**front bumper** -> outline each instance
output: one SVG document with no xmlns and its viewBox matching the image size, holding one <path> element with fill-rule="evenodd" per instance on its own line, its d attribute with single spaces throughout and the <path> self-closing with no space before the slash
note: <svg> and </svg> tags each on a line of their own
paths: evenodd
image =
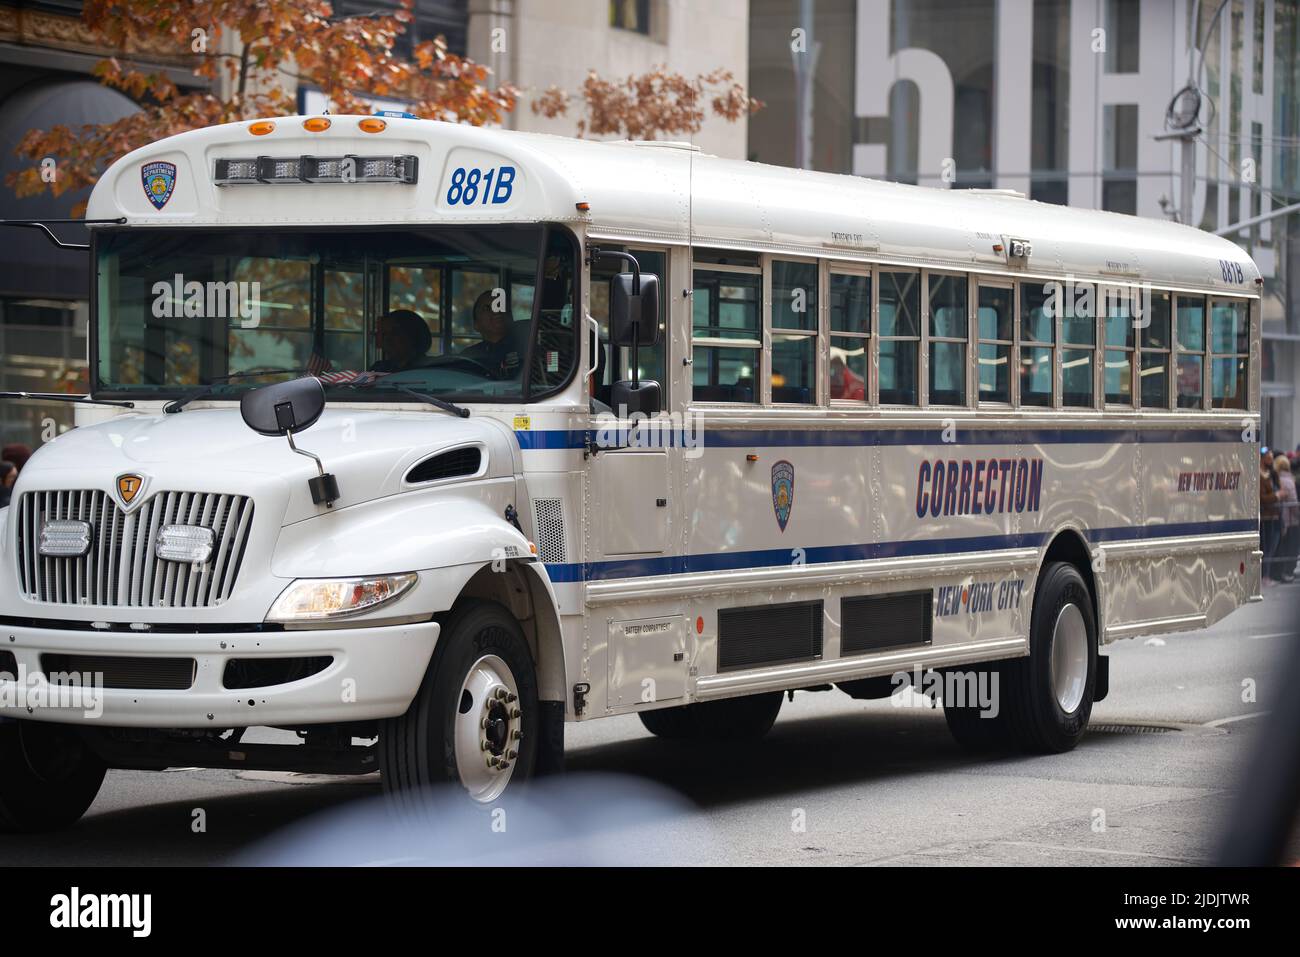
<svg viewBox="0 0 1300 957">
<path fill-rule="evenodd" d="M 400 625 L 259 633 L 191 634 L 100 632 L 0 624 L 0 651 L 12 652 L 19 669 L 13 680 L 0 677 L 0 717 L 111 727 L 170 728 L 213 728 L 310 725 L 388 718 L 404 713 L 419 688 L 441 628 L 435 621 Z M 152 690 L 128 688 L 101 688 L 74 695 L 47 681 L 42 656 L 51 654 L 135 658 L 179 658 L 195 660 L 193 684 L 186 690 Z M 234 690 L 222 686 L 229 659 L 323 657 L 334 658 L 327 668 L 309 677 L 268 687 Z"/>
</svg>

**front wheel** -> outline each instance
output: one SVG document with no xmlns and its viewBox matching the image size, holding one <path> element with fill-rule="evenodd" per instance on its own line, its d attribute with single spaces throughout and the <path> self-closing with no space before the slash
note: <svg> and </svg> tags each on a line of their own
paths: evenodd
<svg viewBox="0 0 1300 957">
<path fill-rule="evenodd" d="M 79 820 L 97 796 L 106 773 L 106 765 L 85 745 L 77 730 L 57 725 L 32 721 L 7 721 L 0 724 L 0 832 L 42 832 L 67 827 Z"/>
<path fill-rule="evenodd" d="M 478 804 L 489 804 L 516 790 L 534 774 L 542 728 L 534 666 L 530 651 L 516 620 L 501 606 L 484 600 L 459 604 L 444 622 L 435 653 L 415 700 L 403 716 L 385 721 L 379 733 L 383 758 L 382 785 L 401 810 L 418 810 L 422 792 L 438 784 L 456 783 Z"/>
</svg>

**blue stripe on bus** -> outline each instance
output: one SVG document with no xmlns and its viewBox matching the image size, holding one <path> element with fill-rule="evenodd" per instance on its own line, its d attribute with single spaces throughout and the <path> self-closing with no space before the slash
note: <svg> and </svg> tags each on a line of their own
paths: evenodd
<svg viewBox="0 0 1300 957">
<path fill-rule="evenodd" d="M 951 442 L 943 441 L 944 429 L 896 429 L 885 427 L 874 429 L 704 429 L 698 432 L 684 433 L 680 430 L 650 431 L 648 436 L 657 440 L 647 448 L 686 446 L 685 438 L 703 448 L 798 447 L 846 447 L 926 445 L 1179 444 L 1243 442 L 1243 429 L 1235 427 L 1212 429 L 1145 429 L 1127 428 L 1105 429 L 984 429 L 956 426 Z M 582 449 L 598 435 L 596 430 L 531 430 L 515 432 L 522 450 L 565 450 Z M 625 433 L 619 432 L 619 440 L 625 440 Z"/>
<path fill-rule="evenodd" d="M 784 548 L 578 563 L 545 564 L 552 582 L 596 581 L 785 566 L 791 565 L 793 549 Z M 1049 534 L 1044 532 L 1018 534 L 926 539 L 852 545 L 810 546 L 803 549 L 804 565 L 992 550 L 1039 547 L 1047 541 Z M 1153 539 L 1238 532 L 1258 532 L 1258 521 L 1254 518 L 1201 523 L 1180 523 L 1134 527 L 1120 527 L 1089 530 L 1084 533 L 1094 543 Z"/>
</svg>

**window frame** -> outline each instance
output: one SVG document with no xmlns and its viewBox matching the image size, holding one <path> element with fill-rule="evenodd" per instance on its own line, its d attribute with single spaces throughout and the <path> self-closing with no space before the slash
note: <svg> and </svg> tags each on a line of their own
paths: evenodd
<svg viewBox="0 0 1300 957">
<path fill-rule="evenodd" d="M 1200 389 L 1200 403 L 1195 406 L 1185 407 L 1178 404 L 1179 394 L 1176 373 L 1172 377 L 1172 407 L 1174 411 L 1193 412 L 1210 410 L 1210 391 L 1207 387 L 1209 376 L 1208 351 L 1209 343 L 1209 296 L 1205 294 L 1172 293 L 1174 300 L 1173 312 L 1174 316 L 1172 333 L 1174 360 L 1174 368 L 1177 369 L 1177 357 L 1181 355 L 1198 356 L 1201 360 Z M 1201 333 L 1202 345 L 1200 351 L 1183 347 L 1179 334 L 1178 307 L 1183 299 L 1199 301 L 1201 309 Z"/>
<path fill-rule="evenodd" d="M 1131 303 L 1129 292 L 1124 283 L 1115 282 L 1105 283 L 1099 281 L 1096 285 L 1096 303 L 1107 302 L 1107 308 L 1104 312 L 1099 308 L 1095 309 L 1098 326 L 1098 345 L 1103 357 L 1100 366 L 1101 388 L 1099 395 L 1103 409 L 1138 411 L 1140 407 L 1136 391 L 1138 386 L 1137 377 L 1138 332 L 1131 309 L 1125 318 L 1129 337 L 1127 346 L 1111 346 L 1106 340 L 1106 325 L 1109 314 L 1110 298 L 1103 299 L 1102 289 L 1118 290 L 1122 295 L 1115 298 Z M 1110 401 L 1106 391 L 1106 372 L 1105 355 L 1111 352 L 1122 352 L 1128 356 L 1129 371 L 1128 378 L 1130 399 L 1128 403 Z"/>
<path fill-rule="evenodd" d="M 770 364 L 770 348 L 764 338 L 766 326 L 764 299 L 767 281 L 762 254 L 755 254 L 745 250 L 736 250 L 738 255 L 759 255 L 759 264 L 754 266 L 701 262 L 695 260 L 693 247 L 690 254 L 691 304 L 689 317 L 690 329 L 690 356 L 692 373 L 690 379 L 692 405 L 702 402 L 712 405 L 747 407 L 766 405 L 764 393 L 768 379 L 767 368 Z M 757 338 L 749 339 L 696 336 L 694 325 L 696 275 L 699 271 L 759 276 L 758 297 L 758 321 Z M 752 401 L 724 400 L 700 400 L 695 397 L 694 373 L 697 347 L 708 349 L 735 348 L 755 351 L 758 355 L 755 364 L 755 387 Z"/>
<path fill-rule="evenodd" d="M 922 272 L 921 333 L 922 343 L 919 364 L 924 378 L 920 386 L 922 393 L 919 404 L 921 408 L 968 409 L 972 407 L 971 396 L 971 307 L 972 273 L 958 270 L 924 268 Z M 938 336 L 932 334 L 931 292 L 930 277 L 948 277 L 959 278 L 965 282 L 965 335 L 960 337 Z M 931 343 L 946 343 L 960 345 L 963 350 L 963 380 L 961 392 L 964 400 L 960 403 L 935 403 L 931 401 Z"/>
<path fill-rule="evenodd" d="M 1150 321 L 1140 329 L 1135 329 L 1135 346 L 1137 353 L 1135 364 L 1136 384 L 1134 396 L 1136 409 L 1141 410 L 1149 409 L 1167 411 L 1171 410 L 1173 398 L 1173 368 L 1175 312 L 1176 294 L 1165 289 L 1149 289 L 1151 304 L 1159 297 L 1167 297 L 1169 304 L 1166 344 L 1163 348 L 1144 346 L 1143 341 L 1143 333 L 1150 328 Z M 1143 358 L 1147 355 L 1162 355 L 1165 379 L 1164 402 L 1160 405 L 1146 405 L 1143 400 L 1142 378 L 1143 372 Z M 1154 315 L 1153 304 L 1148 310 Z"/>
<path fill-rule="evenodd" d="M 825 321 L 827 368 L 824 378 L 827 407 L 864 408 L 878 405 L 874 391 L 878 376 L 872 373 L 876 363 L 875 345 L 876 333 L 875 321 L 878 289 L 874 266 L 869 263 L 847 262 L 826 260 L 825 278 Z M 867 332 L 841 332 L 831 329 L 831 310 L 830 291 L 832 280 L 835 275 L 865 277 L 870 285 L 867 307 Z M 835 398 L 830 395 L 830 351 L 837 339 L 842 340 L 862 341 L 865 345 L 866 363 L 864 381 L 864 397 L 861 401 L 853 399 Z"/>
<path fill-rule="evenodd" d="M 823 260 L 816 257 L 766 253 L 761 255 L 760 266 L 763 275 L 762 290 L 761 334 L 763 345 L 761 405 L 795 408 L 822 407 L 823 377 L 820 372 L 822 345 L 824 340 L 823 319 Z M 774 326 L 775 302 L 773 291 L 774 267 L 775 262 L 811 265 L 816 275 L 814 286 L 816 301 L 813 311 L 812 329 L 793 329 Z M 813 343 L 812 369 L 814 378 L 809 403 L 772 400 L 772 366 L 774 337 L 777 335 L 811 339 Z"/>
<path fill-rule="evenodd" d="M 925 267 L 882 265 L 876 271 L 876 280 L 873 284 L 873 326 L 874 336 L 873 349 L 874 387 L 871 392 L 873 404 L 878 408 L 889 409 L 925 409 L 926 377 L 928 373 L 924 347 L 926 326 L 924 315 L 926 308 Z M 917 296 L 918 313 L 916 318 L 918 327 L 916 336 L 883 336 L 880 318 L 880 297 L 882 282 L 879 278 L 886 273 L 912 275 L 916 276 L 918 289 Z M 915 402 L 908 404 L 893 403 L 883 404 L 879 397 L 880 389 L 881 346 L 886 341 L 914 342 L 916 346 L 915 377 Z"/>
<path fill-rule="evenodd" d="M 1061 398 L 1060 350 L 1061 318 L 1059 314 L 1052 318 L 1052 342 L 1024 337 L 1024 308 L 1023 285 L 1038 281 L 1043 285 L 1060 280 L 1054 278 L 1043 281 L 1036 277 L 1017 277 L 1015 281 L 1016 287 L 1016 311 L 1014 331 L 1016 338 L 1016 408 L 1059 410 Z M 1051 355 L 1051 374 L 1052 390 L 1050 400 L 1047 404 L 1025 404 L 1022 386 L 1024 373 L 1023 358 L 1025 349 L 1040 349 L 1047 348 Z"/>
<path fill-rule="evenodd" d="M 1207 399 L 1211 410 L 1238 414 L 1252 412 L 1251 378 L 1252 314 L 1252 300 L 1244 297 L 1211 293 L 1207 296 L 1206 323 L 1206 364 L 1208 379 Z M 1243 307 L 1246 326 L 1246 353 L 1237 351 L 1221 353 L 1214 350 L 1214 304 L 1221 301 L 1239 304 Z M 1244 406 L 1214 406 L 1214 359 L 1244 359 L 1246 363 Z"/>
<path fill-rule="evenodd" d="M 972 351 L 974 402 L 972 408 L 1012 409 L 1017 408 L 1019 375 L 1017 340 L 1019 320 L 1019 283 L 1013 276 L 1002 277 L 991 274 L 971 273 L 975 305 L 971 333 L 974 345 Z M 979 314 L 980 306 L 979 291 L 985 287 L 1011 291 L 1011 339 L 983 339 L 979 333 Z M 979 347 L 984 344 L 1006 346 L 1008 358 L 1008 392 L 1007 401 L 980 399 L 979 380 Z"/>
</svg>

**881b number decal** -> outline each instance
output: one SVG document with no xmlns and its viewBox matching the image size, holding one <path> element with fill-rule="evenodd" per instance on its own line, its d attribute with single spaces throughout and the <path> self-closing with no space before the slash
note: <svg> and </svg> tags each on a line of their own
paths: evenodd
<svg viewBox="0 0 1300 957">
<path fill-rule="evenodd" d="M 453 171 L 445 197 L 448 205 L 499 205 L 507 203 L 511 198 L 517 169 L 512 166 L 501 166 L 485 170 L 474 167 L 458 167 Z"/>
</svg>

